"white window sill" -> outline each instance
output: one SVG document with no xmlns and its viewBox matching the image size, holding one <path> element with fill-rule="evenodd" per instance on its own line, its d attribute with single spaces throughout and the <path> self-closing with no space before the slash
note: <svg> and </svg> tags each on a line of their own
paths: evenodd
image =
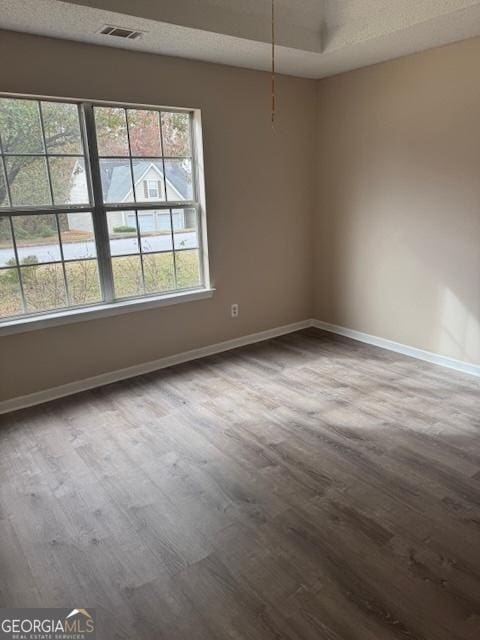
<svg viewBox="0 0 480 640">
<path fill-rule="evenodd" d="M 0 322 L 0 336 L 26 332 L 61 325 L 71 324 L 93 319 L 118 315 L 126 313 L 145 310 L 187 302 L 210 298 L 214 295 L 215 289 L 210 288 L 192 290 L 153 297 L 137 299 L 132 299 L 114 303 L 93 306 L 76 309 L 70 309 L 41 315 L 24 317 Z"/>
</svg>

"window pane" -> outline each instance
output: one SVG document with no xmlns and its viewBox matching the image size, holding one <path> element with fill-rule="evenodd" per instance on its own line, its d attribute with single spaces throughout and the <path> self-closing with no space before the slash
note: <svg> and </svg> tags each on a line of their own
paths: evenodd
<svg viewBox="0 0 480 640">
<path fill-rule="evenodd" d="M 173 253 L 162 253 L 158 254 L 143 255 L 143 260 L 145 283 L 145 289 L 147 293 L 153 293 L 173 289 L 175 286 Z"/>
<path fill-rule="evenodd" d="M 167 192 L 167 200 L 172 201 L 193 200 L 192 171 L 191 160 L 165 160 L 165 168 Z"/>
<path fill-rule="evenodd" d="M 127 159 L 101 159 L 100 163 L 103 197 L 105 203 L 115 203 L 134 202 L 130 161 Z"/>
<path fill-rule="evenodd" d="M 134 156 L 162 156 L 161 148 L 160 127 L 159 113 L 155 111 L 132 109 L 128 111 L 128 118 L 131 153 Z"/>
<path fill-rule="evenodd" d="M 49 157 L 50 172 L 54 199 L 56 205 L 77 204 L 89 204 L 89 198 L 85 169 L 85 163 L 83 157 Z"/>
<path fill-rule="evenodd" d="M 179 251 L 175 253 L 177 284 L 178 288 L 188 288 L 198 286 L 201 284 L 200 273 L 199 252 L 196 250 Z"/>
<path fill-rule="evenodd" d="M 48 205 L 52 204 L 48 180 L 46 161 L 45 157 L 26 157 L 14 156 L 5 158 L 7 175 L 12 201 L 12 206 L 33 206 Z"/>
<path fill-rule="evenodd" d="M 149 253 L 163 251 L 169 251 L 173 250 L 172 241 L 170 210 L 161 210 L 159 211 L 139 211 L 138 216 L 140 228 L 142 252 Z"/>
<path fill-rule="evenodd" d="M 79 120 L 78 108 L 75 104 L 51 102 L 41 102 L 44 127 L 46 148 L 49 153 L 58 154 L 83 154 L 83 146 L 81 136 Z"/>
<path fill-rule="evenodd" d="M 23 306 L 18 271 L 14 268 L 0 270 L 0 317 L 5 317 L 17 315 L 23 313 Z"/>
<path fill-rule="evenodd" d="M 135 184 L 136 202 L 156 201 L 165 201 L 163 174 L 163 164 L 162 160 L 133 160 L 133 168 Z"/>
<path fill-rule="evenodd" d="M 2 139 L 2 147 L 4 153 L 13 153 L 17 154 L 30 153 L 43 153 L 44 149 L 38 101 L 33 100 L 28 100 L 5 98 L 0 98 L 0 135 Z"/>
<path fill-rule="evenodd" d="M 7 187 L 4 170 L 3 163 L 0 156 L 0 207 L 6 207 L 10 206 L 8 195 Z"/>
<path fill-rule="evenodd" d="M 101 107 L 94 107 L 97 137 L 98 151 L 100 156 L 128 156 L 129 152 L 127 130 L 125 110 L 123 108 Z"/>
<path fill-rule="evenodd" d="M 33 215 L 17 216 L 13 217 L 13 224 L 18 256 L 20 264 L 33 264 L 45 262 L 52 262 L 61 260 L 61 257 L 57 227 L 56 216 L 52 214 L 44 214 L 42 215 Z"/>
<path fill-rule="evenodd" d="M 99 281 L 98 266 L 96 260 L 82 260 L 73 262 L 67 262 L 65 266 L 68 288 L 70 305 L 82 305 L 91 304 L 102 300 L 101 291 Z"/>
<path fill-rule="evenodd" d="M 63 307 L 67 305 L 65 286 L 62 264 L 50 264 L 48 265 L 34 265 L 21 268 L 21 274 L 23 286 L 28 312 L 43 311 Z"/>
<path fill-rule="evenodd" d="M 107 219 L 110 243 L 110 251 L 111 255 L 123 255 L 139 253 L 137 227 L 135 211 L 116 211 L 107 213 Z"/>
<path fill-rule="evenodd" d="M 161 116 L 164 156 L 191 156 L 190 130 L 190 119 L 189 114 L 169 112 L 162 112 Z"/>
<path fill-rule="evenodd" d="M 198 236 L 196 218 L 196 210 L 193 208 L 173 209 L 172 213 L 174 233 L 174 246 L 176 250 L 181 249 L 198 248 Z"/>
<path fill-rule="evenodd" d="M 58 214 L 64 260 L 76 260 L 96 257 L 96 249 L 93 223 L 91 213 L 74 213 Z"/>
<path fill-rule="evenodd" d="M 14 266 L 16 263 L 12 237 L 10 221 L 7 216 L 0 216 L 0 267 Z"/>
<path fill-rule="evenodd" d="M 115 292 L 117 298 L 138 296 L 143 294 L 142 273 L 140 256 L 130 256 L 126 257 L 117 257 L 112 259 L 112 264 Z"/>
</svg>

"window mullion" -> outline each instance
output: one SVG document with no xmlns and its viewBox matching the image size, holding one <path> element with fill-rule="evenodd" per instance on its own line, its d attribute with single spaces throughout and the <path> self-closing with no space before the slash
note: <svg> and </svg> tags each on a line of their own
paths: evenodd
<svg viewBox="0 0 480 640">
<path fill-rule="evenodd" d="M 138 212 L 139 211 L 135 210 L 135 218 L 137 230 L 137 238 L 139 250 L 139 254 L 141 266 L 143 293 L 146 292 L 145 273 L 143 255 L 142 245 L 142 241 L 140 231 L 140 225 L 138 216 Z"/>
<path fill-rule="evenodd" d="M 178 286 L 177 269 L 176 261 L 175 242 L 174 237 L 173 218 L 172 209 L 170 206 L 169 210 L 170 222 L 170 228 L 172 248 L 173 269 L 174 279 L 174 286 L 176 290 Z M 165 167 L 163 131 L 161 112 L 158 113 L 160 132 L 161 144 L 162 162 L 163 174 L 164 194 L 166 203 L 168 201 L 167 190 L 166 174 Z"/>
<path fill-rule="evenodd" d="M 60 224 L 59 215 L 55 213 L 55 219 L 58 239 L 61 257 L 61 261 L 63 273 L 66 294 L 67 302 L 67 306 L 70 306 L 72 304 L 66 270 L 63 247 L 63 243 L 60 230 Z"/>
<path fill-rule="evenodd" d="M 10 229 L 12 241 L 16 263 L 16 269 L 19 280 L 19 284 L 21 292 L 22 304 L 25 314 L 27 311 L 26 298 L 23 283 L 23 279 L 22 272 L 20 266 L 20 262 L 13 223 L 13 219 L 9 216 Z"/>
<path fill-rule="evenodd" d="M 45 132 L 45 128 L 42 107 L 40 100 L 38 106 L 40 121 L 43 144 L 45 153 L 38 157 L 44 157 L 47 170 L 47 175 L 51 202 L 53 207 L 55 205 L 54 194 L 51 177 L 50 164 L 48 154 Z"/>
<path fill-rule="evenodd" d="M 110 204 L 105 205 L 105 209 L 109 212 L 131 210 L 136 209 L 145 211 L 158 210 L 167 210 L 171 208 L 190 208 L 198 206 L 198 203 L 194 201 L 173 201 L 171 202 L 161 201 L 151 203 L 145 202 L 132 203 Z"/>
<path fill-rule="evenodd" d="M 129 156 L 129 161 L 132 186 L 132 193 L 135 204 L 138 200 L 137 196 L 135 178 L 133 166 L 132 151 L 130 136 L 128 110 L 124 109 L 127 135 Z M 142 285 L 142 291 L 145 295 L 146 288 L 143 256 L 138 215 L 138 212 L 135 208 L 135 219 L 137 230 L 137 238 L 139 250 L 139 256 L 141 269 Z"/>
<path fill-rule="evenodd" d="M 86 139 L 88 143 L 90 173 L 91 181 L 91 190 L 94 204 L 93 211 L 93 220 L 100 278 L 102 284 L 103 296 L 105 302 L 112 302 L 115 298 L 113 282 L 113 276 L 109 243 L 109 236 L 106 210 L 103 201 L 103 197 L 100 166 L 93 108 L 92 103 L 84 103 L 82 106 Z"/>
</svg>

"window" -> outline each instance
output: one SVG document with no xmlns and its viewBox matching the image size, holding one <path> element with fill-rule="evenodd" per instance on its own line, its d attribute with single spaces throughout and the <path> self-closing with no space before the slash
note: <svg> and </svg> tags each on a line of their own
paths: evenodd
<svg viewBox="0 0 480 640">
<path fill-rule="evenodd" d="M 147 200 L 153 199 L 154 200 L 160 200 L 161 184 L 160 180 L 144 180 L 144 193 Z"/>
<path fill-rule="evenodd" d="M 194 112 L 114 105 L 66 102 L 44 99 L 0 97 L 0 319 L 10 319 L 79 307 L 111 304 L 131 298 L 166 295 L 173 292 L 203 289 L 209 284 L 203 249 L 205 242 L 204 210 L 200 202 L 192 133 Z"/>
</svg>

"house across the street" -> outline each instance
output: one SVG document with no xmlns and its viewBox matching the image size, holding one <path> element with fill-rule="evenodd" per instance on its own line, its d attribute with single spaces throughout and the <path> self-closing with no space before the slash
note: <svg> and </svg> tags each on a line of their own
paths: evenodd
<svg viewBox="0 0 480 640">
<path fill-rule="evenodd" d="M 140 159 L 132 160 L 134 183 L 132 187 L 130 160 L 122 159 L 101 159 L 101 173 L 102 185 L 105 201 L 112 203 L 124 203 L 129 206 L 124 210 L 109 213 L 108 218 L 109 233 L 114 233 L 117 228 L 135 228 L 135 211 L 130 208 L 135 202 L 164 201 L 179 202 L 193 199 L 193 190 L 190 160 L 176 159 L 165 160 L 165 179 L 163 160 Z M 170 231 L 170 209 L 137 211 L 140 231 Z M 172 208 L 172 221 L 174 230 L 190 229 L 195 227 L 195 210 L 190 208 Z M 70 201 L 76 202 L 76 192 L 82 189 L 84 184 L 83 165 L 79 164 L 75 167 Z M 82 230 L 87 222 L 85 216 L 79 213 L 68 213 L 68 223 L 70 229 Z"/>
</svg>

